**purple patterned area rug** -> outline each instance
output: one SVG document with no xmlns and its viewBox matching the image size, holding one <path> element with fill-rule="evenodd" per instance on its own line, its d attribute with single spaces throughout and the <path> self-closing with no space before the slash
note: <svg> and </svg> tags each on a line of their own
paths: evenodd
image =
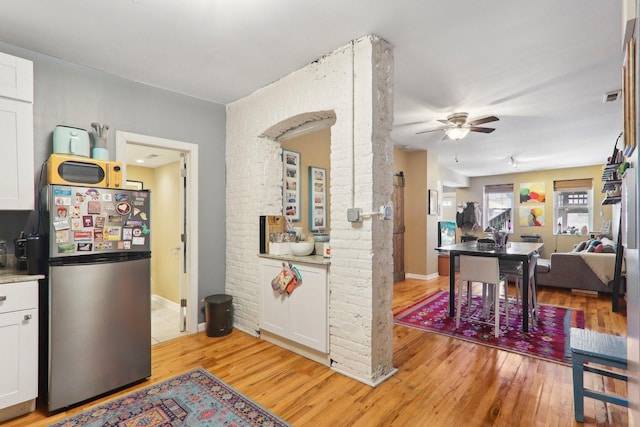
<svg viewBox="0 0 640 427">
<path fill-rule="evenodd" d="M 90 409 L 50 425 L 54 427 L 64 427 L 81 426 L 86 427 L 109 426 L 125 427 L 194 426 L 265 426 L 274 427 L 290 425 L 234 389 L 202 368 L 198 368 L 162 382 L 153 385 Z"/>
<path fill-rule="evenodd" d="M 461 319 L 460 327 L 456 329 L 455 317 L 448 317 L 449 291 L 440 290 L 418 302 L 394 314 L 394 322 L 398 324 L 444 335 L 517 353 L 563 364 L 570 365 L 569 335 L 571 327 L 584 328 L 584 312 L 581 310 L 538 304 L 539 318 L 527 333 L 522 332 L 522 321 L 515 303 L 510 306 L 509 326 L 504 324 L 504 315 L 500 320 L 500 336 L 496 339 L 493 326 Z M 472 312 L 481 309 L 481 297 L 472 297 Z M 467 312 L 466 301 L 462 305 L 463 315 Z"/>
</svg>

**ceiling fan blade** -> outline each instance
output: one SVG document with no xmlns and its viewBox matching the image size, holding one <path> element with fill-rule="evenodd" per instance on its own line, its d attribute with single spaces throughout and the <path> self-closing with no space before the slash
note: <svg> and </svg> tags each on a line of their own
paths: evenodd
<svg viewBox="0 0 640 427">
<path fill-rule="evenodd" d="M 495 129 L 496 128 L 492 128 L 480 127 L 472 126 L 471 128 L 470 126 L 470 131 L 477 132 L 486 133 L 490 133 L 494 131 Z"/>
<path fill-rule="evenodd" d="M 451 124 L 450 123 L 448 120 L 444 119 L 437 119 L 437 121 L 447 125 Z"/>
<path fill-rule="evenodd" d="M 441 131 L 445 130 L 447 128 L 436 128 L 438 129 L 433 129 L 417 132 L 416 133 L 416 134 L 420 134 L 432 132 Z"/>
<path fill-rule="evenodd" d="M 491 122 L 497 121 L 500 119 L 495 116 L 489 116 L 487 117 L 481 118 L 471 121 L 468 122 L 469 125 L 474 126 L 483 124 Z"/>
</svg>

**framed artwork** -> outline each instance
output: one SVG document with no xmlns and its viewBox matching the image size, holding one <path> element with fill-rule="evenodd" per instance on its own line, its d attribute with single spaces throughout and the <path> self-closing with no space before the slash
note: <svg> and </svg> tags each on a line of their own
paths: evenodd
<svg viewBox="0 0 640 427">
<path fill-rule="evenodd" d="M 143 183 L 142 181 L 128 180 L 126 182 L 126 189 L 133 190 L 143 190 Z"/>
<path fill-rule="evenodd" d="M 321 231 L 325 229 L 326 225 L 326 169 L 317 167 L 311 166 L 309 168 L 309 227 L 310 231 Z"/>
<path fill-rule="evenodd" d="M 545 182 L 535 182 L 533 183 L 521 183 L 519 195 L 520 203 L 522 204 L 545 203 L 546 198 Z"/>
<path fill-rule="evenodd" d="M 293 221 L 299 221 L 300 217 L 300 176 L 301 154 L 298 152 L 282 149 L 283 169 L 283 212 L 285 216 Z"/>
<path fill-rule="evenodd" d="M 438 192 L 435 190 L 428 190 L 428 214 L 431 215 L 437 215 L 439 207 L 438 206 Z"/>
<path fill-rule="evenodd" d="M 635 41 L 631 37 L 625 46 L 625 51 L 626 55 L 625 62 L 623 69 L 623 113 L 624 117 L 623 119 L 624 147 L 623 154 L 627 157 L 631 156 L 636 146 L 636 86 L 635 78 L 636 74 L 635 65 Z"/>
<path fill-rule="evenodd" d="M 519 209 L 519 226 L 529 226 L 536 227 L 545 226 L 545 205 L 540 205 L 538 206 L 521 206 Z"/>
</svg>

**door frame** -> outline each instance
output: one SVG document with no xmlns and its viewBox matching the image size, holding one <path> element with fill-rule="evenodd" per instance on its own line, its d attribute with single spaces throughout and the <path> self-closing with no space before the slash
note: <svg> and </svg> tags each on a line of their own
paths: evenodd
<svg viewBox="0 0 640 427">
<path fill-rule="evenodd" d="M 187 181 L 186 196 L 187 222 L 186 227 L 187 239 L 185 247 L 187 252 L 186 256 L 187 268 L 187 324 L 186 333 L 191 334 L 198 332 L 198 211 L 198 145 L 186 142 L 121 131 L 116 131 L 116 160 L 126 165 L 126 145 L 129 143 L 178 151 L 185 153 L 187 164 L 189 168 Z M 126 167 L 123 176 L 123 182 L 126 181 Z"/>
</svg>

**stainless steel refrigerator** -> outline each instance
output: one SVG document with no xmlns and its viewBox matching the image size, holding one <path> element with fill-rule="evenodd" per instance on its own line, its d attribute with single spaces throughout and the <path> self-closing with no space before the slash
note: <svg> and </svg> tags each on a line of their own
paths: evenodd
<svg viewBox="0 0 640 427">
<path fill-rule="evenodd" d="M 150 241 L 151 236 L 150 215 L 150 192 L 53 185 L 49 185 L 47 189 L 45 222 L 48 226 L 49 264 L 44 298 L 46 313 L 45 337 L 41 342 L 44 358 L 41 362 L 41 397 L 46 399 L 47 412 L 52 413 L 145 379 L 151 375 Z"/>
</svg>

